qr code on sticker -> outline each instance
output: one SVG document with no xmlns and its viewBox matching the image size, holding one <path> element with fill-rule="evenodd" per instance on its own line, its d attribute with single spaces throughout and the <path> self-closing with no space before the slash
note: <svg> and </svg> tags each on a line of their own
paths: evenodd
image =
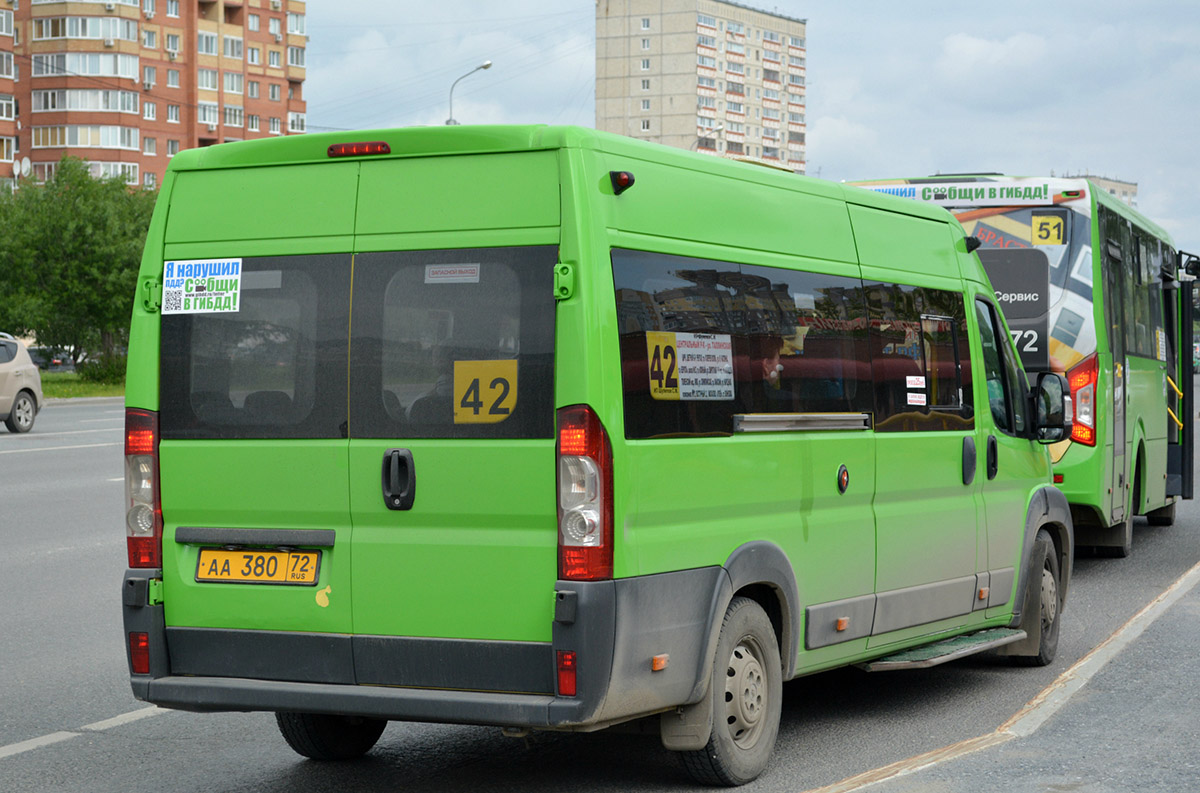
<svg viewBox="0 0 1200 793">
<path fill-rule="evenodd" d="M 182 302 L 183 290 L 179 289 L 163 289 L 163 313 L 176 312 L 182 311 Z"/>
</svg>

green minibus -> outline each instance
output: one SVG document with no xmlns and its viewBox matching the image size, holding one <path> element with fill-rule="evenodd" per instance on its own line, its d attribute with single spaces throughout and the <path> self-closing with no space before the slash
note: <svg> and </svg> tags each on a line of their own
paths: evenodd
<svg viewBox="0 0 1200 793">
<path fill-rule="evenodd" d="M 346 759 L 369 752 L 389 720 L 494 725 L 510 730 L 593 730 L 649 718 L 699 783 L 746 783 L 766 769 L 779 727 L 783 681 L 854 663 L 869 671 L 924 667 L 989 648 L 1030 665 L 1053 661 L 1074 553 L 1069 506 L 1052 483 L 1048 444 L 1071 434 L 1065 379 L 1044 372 L 1030 388 L 987 277 L 957 223 L 946 210 L 577 127 L 463 126 L 297 136 L 184 151 L 171 160 L 148 233 L 132 318 L 126 397 L 126 519 L 129 559 L 122 596 L 132 685 L 138 699 L 187 711 L 273 711 L 288 745 L 310 759 Z"/>
</svg>

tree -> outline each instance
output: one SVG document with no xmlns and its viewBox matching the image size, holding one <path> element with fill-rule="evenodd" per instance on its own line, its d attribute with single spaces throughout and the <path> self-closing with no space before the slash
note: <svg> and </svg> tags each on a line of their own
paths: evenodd
<svg viewBox="0 0 1200 793">
<path fill-rule="evenodd" d="M 14 192 L 0 191 L 0 329 L 34 335 L 38 344 L 67 351 L 76 362 L 85 355 L 110 364 L 119 358 L 127 337 L 141 254 L 155 199 L 153 191 L 129 188 L 120 178 L 93 179 L 86 163 L 76 158 L 63 157 L 51 179 L 42 184 L 23 180 Z"/>
</svg>

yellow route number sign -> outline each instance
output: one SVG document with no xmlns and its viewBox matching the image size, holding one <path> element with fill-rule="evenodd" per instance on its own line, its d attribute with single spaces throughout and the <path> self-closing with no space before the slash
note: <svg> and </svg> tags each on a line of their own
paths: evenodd
<svg viewBox="0 0 1200 793">
<path fill-rule="evenodd" d="M 518 360 L 487 360 L 483 361 L 454 361 L 454 424 L 479 423 L 499 423 L 510 416 L 517 402 L 517 388 Z"/>
<path fill-rule="evenodd" d="M 730 400 L 735 397 L 734 385 L 732 339 L 730 335 L 674 332 L 646 332 L 646 338 L 650 393 L 653 399 L 668 401 Z"/>
<path fill-rule="evenodd" d="M 1032 236 L 1033 245 L 1065 245 L 1065 219 L 1060 215 L 1039 215 L 1035 214 L 1031 216 Z"/>
</svg>

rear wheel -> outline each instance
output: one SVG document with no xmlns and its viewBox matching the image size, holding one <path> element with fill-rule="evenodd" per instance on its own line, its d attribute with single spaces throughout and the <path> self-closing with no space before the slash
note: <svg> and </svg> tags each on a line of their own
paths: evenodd
<svg viewBox="0 0 1200 793">
<path fill-rule="evenodd" d="M 37 411 L 32 395 L 26 391 L 22 391 L 15 398 L 12 407 L 11 413 L 5 421 L 6 426 L 11 433 L 26 433 L 32 428 Z"/>
<path fill-rule="evenodd" d="M 1049 534 L 1044 529 L 1038 531 L 1032 551 L 1029 577 L 1023 609 L 1038 609 L 1039 650 L 1036 655 L 1014 656 L 1014 662 L 1028 666 L 1044 666 L 1050 664 L 1056 656 L 1059 635 L 1060 615 L 1062 605 L 1060 567 L 1057 551 Z"/>
<path fill-rule="evenodd" d="M 345 760 L 360 757 L 375 745 L 387 724 L 385 719 L 304 713 L 278 712 L 276 718 L 281 734 L 290 747 L 300 755 L 316 760 Z"/>
<path fill-rule="evenodd" d="M 1095 554 L 1102 557 L 1113 558 L 1125 558 L 1130 555 L 1132 548 L 1133 523 L 1132 515 L 1127 512 L 1126 517 L 1123 522 L 1109 528 L 1109 536 L 1115 538 L 1114 544 L 1108 545 L 1098 545 L 1094 547 Z"/>
<path fill-rule="evenodd" d="M 779 648 L 773 628 L 763 609 L 753 600 L 737 596 L 730 604 L 726 612 L 718 640 L 708 695 L 712 698 L 713 725 L 708 743 L 703 749 L 681 753 L 685 768 L 693 779 L 701 784 L 735 786 L 754 780 L 766 768 L 778 734 L 782 695 L 782 672 Z"/>
</svg>

